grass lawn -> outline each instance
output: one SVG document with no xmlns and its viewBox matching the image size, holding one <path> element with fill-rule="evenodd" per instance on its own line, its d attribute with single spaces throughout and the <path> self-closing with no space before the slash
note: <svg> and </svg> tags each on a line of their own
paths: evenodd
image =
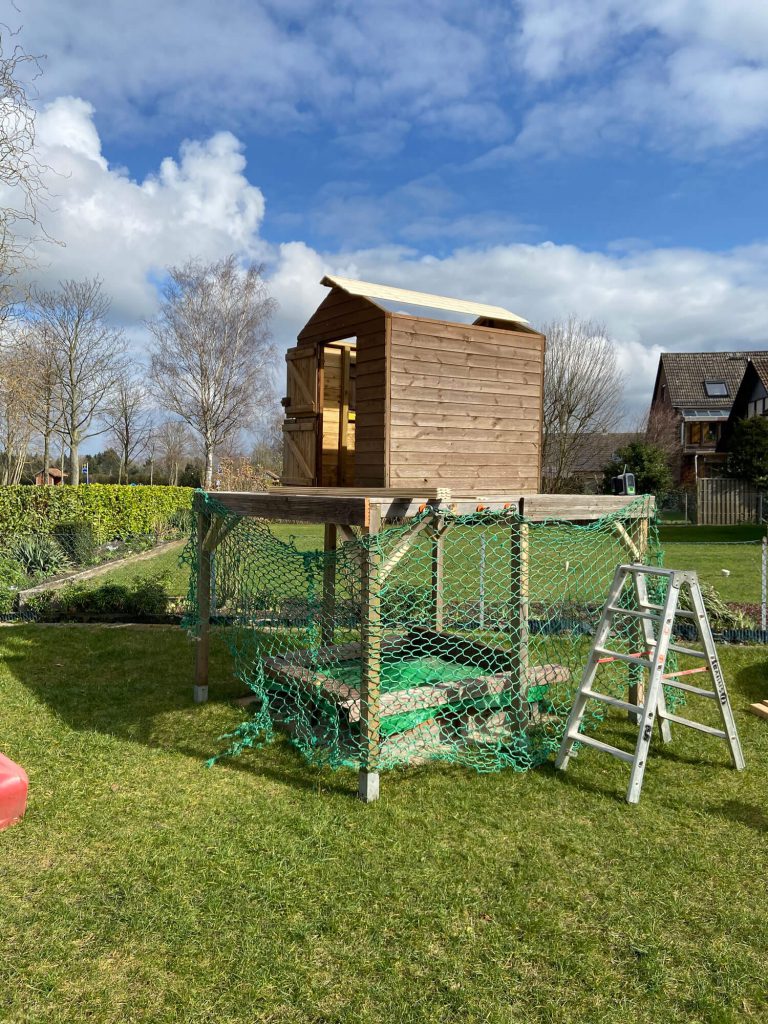
<svg viewBox="0 0 768 1024">
<path fill-rule="evenodd" d="M 167 572 L 170 576 L 168 591 L 172 596 L 185 596 L 188 591 L 189 570 L 187 564 L 180 564 L 180 550 L 166 552 L 141 562 L 126 566 L 82 582 L 84 586 L 92 588 L 105 583 L 126 584 L 138 576 L 145 576 L 159 572 Z M 292 536 L 298 550 L 312 550 L 323 545 L 323 528 L 312 525 L 300 524 L 275 524 L 273 531 L 281 540 L 288 541 Z"/>
<path fill-rule="evenodd" d="M 761 539 L 765 534 L 765 528 L 749 525 L 729 527 L 662 527 L 660 533 L 665 555 L 664 565 L 671 568 L 695 569 L 703 581 L 714 585 L 726 601 L 745 603 L 759 603 L 761 587 Z M 729 570 L 730 576 L 724 576 L 722 569 Z"/>
<path fill-rule="evenodd" d="M 677 727 L 669 750 L 654 749 L 639 807 L 623 803 L 628 766 L 586 750 L 563 776 L 548 767 L 526 774 L 481 775 L 439 765 L 386 775 L 379 804 L 365 806 L 354 800 L 354 776 L 309 770 L 282 742 L 209 770 L 201 764 L 244 714 L 228 700 L 240 692 L 221 644 L 214 643 L 212 703 L 191 705 L 191 648 L 175 629 L 13 626 L 0 629 L 0 747 L 30 772 L 30 808 L 24 821 L 0 835 L 0 1019 L 6 1024 L 82 1022 L 207 1023 L 546 1022 L 719 1024 L 768 1020 L 765 781 L 768 764 L 768 723 L 745 713 L 748 702 L 768 696 L 768 649 L 732 648 L 722 652 L 749 769 L 740 775 L 729 768 L 722 743 Z M 602 733 L 609 742 L 628 742 L 629 727 L 618 712 Z"/>
</svg>

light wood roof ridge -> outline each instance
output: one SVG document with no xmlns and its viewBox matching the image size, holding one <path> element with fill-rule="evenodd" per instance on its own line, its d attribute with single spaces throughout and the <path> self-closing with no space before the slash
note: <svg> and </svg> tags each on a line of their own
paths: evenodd
<svg viewBox="0 0 768 1024">
<path fill-rule="evenodd" d="M 489 304 L 473 302 L 430 293 L 427 293 L 327 274 L 320 283 L 328 287 L 336 287 L 351 294 L 371 300 L 379 299 L 392 301 L 434 309 L 443 309 L 475 316 L 527 324 L 529 321 L 505 308 Z"/>
</svg>

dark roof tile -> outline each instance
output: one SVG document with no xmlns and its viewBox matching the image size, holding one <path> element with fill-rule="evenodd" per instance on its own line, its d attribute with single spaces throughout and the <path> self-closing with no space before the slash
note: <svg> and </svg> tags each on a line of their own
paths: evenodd
<svg viewBox="0 0 768 1024">
<path fill-rule="evenodd" d="M 749 358 L 754 362 L 758 359 L 768 360 L 768 352 L 749 352 L 661 353 L 661 360 L 672 406 L 679 409 L 695 407 L 729 410 L 740 384 Z M 728 396 L 708 396 L 704 381 L 723 381 L 728 391 Z"/>
</svg>

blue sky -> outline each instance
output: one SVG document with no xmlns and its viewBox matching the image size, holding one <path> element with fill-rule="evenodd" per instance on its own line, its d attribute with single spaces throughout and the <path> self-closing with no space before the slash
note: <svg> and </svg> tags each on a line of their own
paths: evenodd
<svg viewBox="0 0 768 1024">
<path fill-rule="evenodd" d="M 167 3 L 21 0 L 18 14 L 9 6 L 5 21 L 21 26 L 26 49 L 46 55 L 38 85 L 39 137 L 53 195 L 46 227 L 65 246 L 41 251 L 36 274 L 48 279 L 100 272 L 115 300 L 115 314 L 142 348 L 141 320 L 155 308 L 155 282 L 163 267 L 195 254 L 212 259 L 231 251 L 265 261 L 280 308 L 275 324 L 276 339 L 284 349 L 322 296 L 318 280 L 326 270 L 506 305 L 538 325 L 572 312 L 604 322 L 620 351 L 631 416 L 647 403 L 659 350 L 768 346 L 766 203 L 768 104 L 768 4 L 761 0 L 526 0 L 478 5 L 442 0 L 364 3 L 293 0 Z"/>
</svg>

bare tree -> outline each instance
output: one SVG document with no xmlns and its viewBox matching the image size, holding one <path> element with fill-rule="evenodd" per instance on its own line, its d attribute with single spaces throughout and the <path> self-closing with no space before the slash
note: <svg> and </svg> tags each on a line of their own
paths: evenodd
<svg viewBox="0 0 768 1024">
<path fill-rule="evenodd" d="M 263 469 L 279 475 L 282 469 L 283 449 L 283 434 L 284 412 L 280 406 L 276 406 L 266 414 L 257 428 L 255 441 L 251 454 L 251 458 L 255 465 Z"/>
<path fill-rule="evenodd" d="M 186 461 L 190 453 L 192 445 L 189 428 L 183 421 L 174 419 L 167 419 L 157 427 L 153 433 L 157 458 L 161 465 L 169 485 L 177 486 L 182 466 Z"/>
<path fill-rule="evenodd" d="M 151 424 L 147 400 L 147 388 L 131 369 L 127 368 L 116 382 L 111 400 L 104 410 L 103 417 L 112 440 L 120 456 L 120 467 L 118 473 L 118 483 L 128 482 L 130 463 L 146 450 Z"/>
<path fill-rule="evenodd" d="M 147 325 L 155 340 L 150 375 L 160 404 L 185 422 L 199 435 L 205 459 L 204 486 L 212 486 L 214 457 L 217 448 L 237 435 L 272 392 L 271 365 L 274 354 L 268 326 L 276 303 L 269 297 L 260 266 L 253 265 L 241 270 L 232 256 L 209 265 L 192 259 L 182 267 L 171 268 L 159 315 Z"/>
<path fill-rule="evenodd" d="M 545 359 L 543 416 L 543 464 L 546 468 L 544 481 L 549 491 L 558 492 L 567 486 L 580 449 L 589 435 L 612 430 L 620 420 L 624 380 L 618 369 L 615 349 L 604 325 L 572 315 L 565 320 L 554 321 L 541 328 L 547 336 L 547 347 Z"/>
<path fill-rule="evenodd" d="M 0 27 L 0 183 L 3 187 L 0 203 L 0 318 L 5 319 L 17 297 L 14 282 L 15 274 L 28 263 L 29 227 L 38 223 L 38 203 L 45 193 L 41 176 L 43 169 L 35 156 L 35 111 L 29 96 L 30 82 L 40 74 L 39 62 L 14 41 L 14 34 L 5 26 Z"/>
<path fill-rule="evenodd" d="M 26 325 L 22 330 L 19 342 L 19 348 L 28 373 L 29 417 L 36 433 L 43 440 L 43 463 L 44 481 L 47 485 L 50 481 L 48 474 L 51 464 L 51 442 L 54 435 L 60 428 L 63 414 L 60 381 L 52 349 L 46 342 L 45 336 L 32 325 Z"/>
<path fill-rule="evenodd" d="M 102 292 L 100 279 L 94 278 L 81 281 L 70 280 L 60 283 L 58 291 L 35 291 L 29 306 L 29 318 L 39 336 L 48 348 L 61 391 L 61 431 L 69 447 L 71 483 L 78 484 L 80 471 L 79 447 L 84 440 L 104 432 L 108 427 L 102 422 L 96 430 L 93 426 L 109 404 L 115 390 L 125 371 L 125 348 L 122 332 L 108 324 L 110 301 Z"/>
<path fill-rule="evenodd" d="M 19 484 L 27 460 L 29 445 L 34 428 L 29 415 L 31 400 L 29 372 L 18 346 L 10 345 L 0 355 L 0 444 L 2 451 L 0 458 L 0 484 Z"/>
</svg>

